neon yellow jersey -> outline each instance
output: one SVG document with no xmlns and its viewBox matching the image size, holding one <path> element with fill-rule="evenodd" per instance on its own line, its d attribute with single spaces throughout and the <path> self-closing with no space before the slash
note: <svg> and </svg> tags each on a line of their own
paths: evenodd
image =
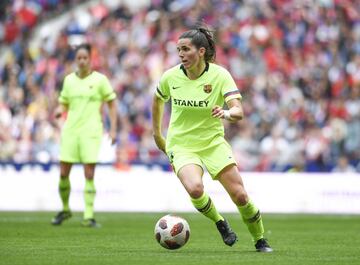
<svg viewBox="0 0 360 265">
<path fill-rule="evenodd" d="M 241 99 L 240 93 L 233 79 L 228 71 L 224 68 L 218 65 L 209 63 L 202 75 L 197 80 L 190 80 L 186 75 L 181 65 L 178 65 L 166 71 L 161 78 L 158 86 L 156 90 L 156 95 L 165 102 L 171 99 L 171 117 L 167 134 L 166 147 L 167 151 L 181 150 L 200 151 L 217 144 L 224 136 L 224 128 L 221 119 L 211 117 L 211 110 L 214 105 L 223 106 L 225 102 L 237 98 Z"/>
<path fill-rule="evenodd" d="M 99 72 L 94 71 L 89 75 L 82 79 L 78 77 L 76 73 L 72 73 L 66 76 L 63 83 L 63 87 L 59 99 L 60 104 L 68 105 L 68 112 L 66 121 L 62 133 L 68 135 L 81 135 L 100 136 L 102 135 L 103 127 L 101 113 L 101 109 L 102 103 L 116 98 L 116 94 L 113 90 L 107 77 Z"/>
</svg>

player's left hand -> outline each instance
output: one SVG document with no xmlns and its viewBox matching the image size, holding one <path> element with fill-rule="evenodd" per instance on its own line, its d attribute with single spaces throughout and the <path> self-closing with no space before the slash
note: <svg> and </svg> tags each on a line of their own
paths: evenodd
<svg viewBox="0 0 360 265">
<path fill-rule="evenodd" d="M 111 140 L 111 145 L 114 145 L 116 142 L 116 135 L 117 137 L 116 131 L 111 130 L 109 133 L 109 136 Z"/>
<path fill-rule="evenodd" d="M 217 118 L 224 118 L 224 112 L 223 108 L 217 105 L 215 105 L 214 107 L 213 105 L 212 112 L 212 117 Z"/>
</svg>

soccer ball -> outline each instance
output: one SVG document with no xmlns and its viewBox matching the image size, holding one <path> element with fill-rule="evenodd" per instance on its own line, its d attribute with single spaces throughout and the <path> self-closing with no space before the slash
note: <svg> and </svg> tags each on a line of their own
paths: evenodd
<svg viewBox="0 0 360 265">
<path fill-rule="evenodd" d="M 188 224 L 186 220 L 181 217 L 174 215 L 168 215 L 163 216 L 159 219 L 155 226 L 155 230 L 154 231 L 156 239 L 161 246 L 167 249 L 171 249 L 172 250 L 177 249 L 181 247 L 186 244 L 189 239 L 190 235 L 190 229 Z"/>
</svg>

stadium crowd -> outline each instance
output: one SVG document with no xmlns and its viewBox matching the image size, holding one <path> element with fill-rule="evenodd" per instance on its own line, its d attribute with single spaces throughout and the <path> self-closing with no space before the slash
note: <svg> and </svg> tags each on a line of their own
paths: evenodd
<svg viewBox="0 0 360 265">
<path fill-rule="evenodd" d="M 118 96 L 120 125 L 118 142 L 114 154 L 101 159 L 106 162 L 115 162 L 117 169 L 126 170 L 135 163 L 168 165 L 166 157 L 158 151 L 153 141 L 151 127 L 151 100 L 161 73 L 178 62 L 176 41 L 179 34 L 199 21 L 204 21 L 214 29 L 217 43 L 217 63 L 225 66 L 233 75 L 243 96 L 243 103 L 246 119 L 236 124 L 225 123 L 227 137 L 233 148 L 241 171 L 270 171 L 349 172 L 360 171 L 360 2 L 347 0 L 319 0 L 291 1 L 287 0 L 253 1 L 178 0 L 174 1 L 152 0 L 147 7 L 135 12 L 123 4 L 113 11 L 99 13 L 97 8 L 88 9 L 94 19 L 93 23 L 85 29 L 74 16 L 54 40 L 45 38 L 38 47 L 31 47 L 20 38 L 14 38 L 9 45 L 12 51 L 0 68 L 0 161 L 19 163 L 34 161 L 42 163 L 57 162 L 58 156 L 60 125 L 53 116 L 64 75 L 74 70 L 72 60 L 74 53 L 68 41 L 71 37 L 80 35 L 93 46 L 92 62 L 95 68 L 109 77 Z M 103 10 L 107 7 L 101 3 L 97 6 Z"/>
<path fill-rule="evenodd" d="M 2 0 L 0 3 L 0 41 L 10 44 L 21 38 L 22 39 L 30 37 L 33 28 L 38 24 L 54 16 L 56 16 L 70 9 L 80 3 L 80 0 L 71 1 L 67 0 L 32 0 L 28 1 L 22 0 Z"/>
</svg>

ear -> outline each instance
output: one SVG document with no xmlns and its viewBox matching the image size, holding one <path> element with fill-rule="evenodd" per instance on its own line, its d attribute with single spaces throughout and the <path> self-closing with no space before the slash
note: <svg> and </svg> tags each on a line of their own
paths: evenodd
<svg viewBox="0 0 360 265">
<path fill-rule="evenodd" d="M 200 47 L 198 50 L 199 55 L 202 57 L 204 57 L 206 52 L 206 49 L 204 47 Z"/>
</svg>

